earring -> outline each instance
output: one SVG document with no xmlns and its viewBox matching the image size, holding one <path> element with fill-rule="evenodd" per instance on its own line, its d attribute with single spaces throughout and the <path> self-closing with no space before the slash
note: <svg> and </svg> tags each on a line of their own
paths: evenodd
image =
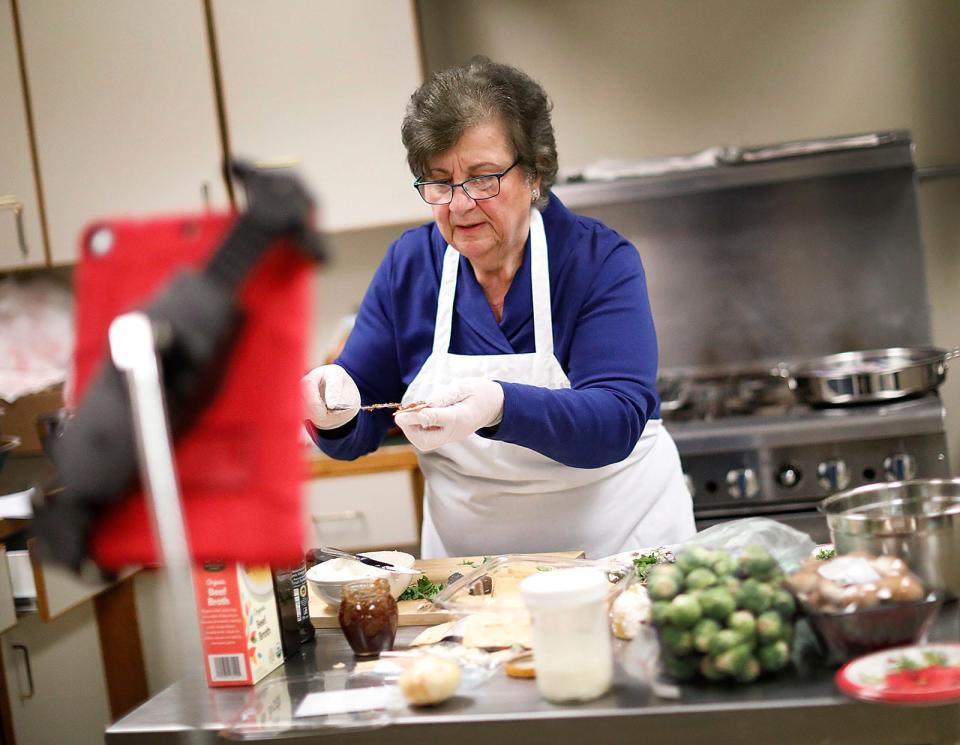
<svg viewBox="0 0 960 745">
<path fill-rule="evenodd" d="M 539 189 L 533 189 L 531 192 L 531 197 L 532 201 L 536 201 L 540 198 L 540 194 Z"/>
</svg>

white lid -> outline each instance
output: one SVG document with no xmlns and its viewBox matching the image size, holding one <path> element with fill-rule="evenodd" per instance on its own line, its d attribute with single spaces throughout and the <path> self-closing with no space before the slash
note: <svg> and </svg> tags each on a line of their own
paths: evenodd
<svg viewBox="0 0 960 745">
<path fill-rule="evenodd" d="M 522 597 L 528 607 L 566 607 L 605 600 L 609 585 L 605 573 L 598 568 L 586 567 L 578 567 L 538 572 L 522 580 L 520 587 Z"/>
</svg>

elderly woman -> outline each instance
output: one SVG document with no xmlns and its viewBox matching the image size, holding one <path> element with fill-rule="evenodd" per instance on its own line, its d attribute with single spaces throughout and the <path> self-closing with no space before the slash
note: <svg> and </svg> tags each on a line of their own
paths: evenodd
<svg viewBox="0 0 960 745">
<path fill-rule="evenodd" d="M 426 485 L 421 549 L 424 557 L 584 549 L 590 557 L 681 541 L 694 533 L 692 508 L 675 445 L 661 423 L 656 388 L 657 346 L 639 254 L 629 242 L 597 221 L 572 214 L 551 191 L 558 170 L 549 99 L 540 85 L 518 69 L 477 57 L 468 65 L 436 73 L 412 95 L 401 130 L 417 191 L 432 210 L 434 221 L 404 233 L 388 250 L 365 295 L 352 332 L 336 363 L 311 370 L 302 381 L 312 437 L 322 451 L 335 458 L 352 459 L 376 449 L 394 420 L 417 450 Z M 362 402 L 424 402 L 426 406 L 405 412 L 359 411 Z"/>
</svg>

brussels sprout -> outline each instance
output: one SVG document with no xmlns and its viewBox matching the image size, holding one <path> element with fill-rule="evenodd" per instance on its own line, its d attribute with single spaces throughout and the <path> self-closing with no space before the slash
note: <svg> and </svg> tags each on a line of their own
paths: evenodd
<svg viewBox="0 0 960 745">
<path fill-rule="evenodd" d="M 725 677 L 724 673 L 720 672 L 716 667 L 714 660 L 708 656 L 701 657 L 699 669 L 701 674 L 706 678 L 713 681 L 721 680 Z"/>
<path fill-rule="evenodd" d="M 751 544 L 744 547 L 740 553 L 737 564 L 739 572 L 750 577 L 766 576 L 771 571 L 777 567 L 777 563 L 770 554 L 763 546 L 756 544 Z"/>
<path fill-rule="evenodd" d="M 732 558 L 729 554 L 722 552 L 718 552 L 718 554 L 712 563 L 710 569 L 719 577 L 723 577 L 732 574 L 735 568 L 735 564 Z"/>
<path fill-rule="evenodd" d="M 722 629 L 715 634 L 710 641 L 708 651 L 711 656 L 716 657 L 738 646 L 744 646 L 744 639 L 735 631 L 728 629 Z"/>
<path fill-rule="evenodd" d="M 693 636 L 690 630 L 682 629 L 672 626 L 668 626 L 660 630 L 660 639 L 665 649 L 674 655 L 679 656 L 685 655 L 692 651 L 693 647 Z"/>
<path fill-rule="evenodd" d="M 733 595 L 735 597 L 742 585 L 742 581 L 734 576 L 729 575 L 720 578 L 718 582 L 718 586 L 723 588 Z"/>
<path fill-rule="evenodd" d="M 771 606 L 773 591 L 770 586 L 751 577 L 743 582 L 736 598 L 738 608 L 746 609 L 758 615 L 768 610 Z"/>
<path fill-rule="evenodd" d="M 761 667 L 758 661 L 754 657 L 749 657 L 743 664 L 734 676 L 737 681 L 745 683 L 750 682 L 758 678 L 761 672 Z"/>
<path fill-rule="evenodd" d="M 773 608 L 784 620 L 788 620 L 792 619 L 796 611 L 796 604 L 792 594 L 788 590 L 782 589 L 776 589 L 773 594 L 771 603 Z"/>
<path fill-rule="evenodd" d="M 727 675 L 736 676 L 740 674 L 748 665 L 751 660 L 753 660 L 750 647 L 745 644 L 740 644 L 718 655 L 714 656 L 714 663 L 718 671 Z"/>
<path fill-rule="evenodd" d="M 686 550 L 676 557 L 676 565 L 686 574 L 697 568 L 705 568 L 710 566 L 713 556 L 711 551 L 703 547 L 695 546 Z"/>
<path fill-rule="evenodd" d="M 683 594 L 675 597 L 670 603 L 670 608 L 668 614 L 668 618 L 669 622 L 678 627 L 685 629 L 692 628 L 702 616 L 702 610 L 698 601 L 689 595 Z"/>
<path fill-rule="evenodd" d="M 785 641 L 779 640 L 760 647 L 757 652 L 757 657 L 763 670 L 770 672 L 774 672 L 782 669 L 789 663 L 790 657 L 788 644 Z"/>
<path fill-rule="evenodd" d="M 789 645 L 793 637 L 793 633 L 794 631 L 793 626 L 790 622 L 786 622 L 782 624 L 780 639 L 785 642 Z"/>
<path fill-rule="evenodd" d="M 650 568 L 648 572 L 648 580 L 656 576 L 665 576 L 673 578 L 678 585 L 683 585 L 684 573 L 675 563 L 664 563 L 658 564 Z"/>
<path fill-rule="evenodd" d="M 756 631 L 758 639 L 763 643 L 772 642 L 781 638 L 783 625 L 785 625 L 780 615 L 775 611 L 771 610 L 763 613 L 756 620 Z"/>
<path fill-rule="evenodd" d="M 700 567 L 692 570 L 686 577 L 686 587 L 689 589 L 704 589 L 716 584 L 717 580 L 717 576 L 709 569 Z"/>
<path fill-rule="evenodd" d="M 728 628 L 740 634 L 745 640 L 753 637 L 756 631 L 756 620 L 753 614 L 747 610 L 740 610 L 731 614 L 727 623 Z"/>
<path fill-rule="evenodd" d="M 679 657 L 665 653 L 662 658 L 665 671 L 671 676 L 679 680 L 684 681 L 690 680 L 696 676 L 699 668 L 699 659 L 696 657 Z"/>
<path fill-rule="evenodd" d="M 647 591 L 652 600 L 669 600 L 676 596 L 680 591 L 681 585 L 671 576 L 659 574 L 655 574 L 647 580 Z"/>
<path fill-rule="evenodd" d="M 703 590 L 698 598 L 703 614 L 718 621 L 725 622 L 730 615 L 736 610 L 736 602 L 734 596 L 726 590 L 720 587 L 713 587 Z"/>
<path fill-rule="evenodd" d="M 699 651 L 705 653 L 709 651 L 709 646 L 712 639 L 721 629 L 720 624 L 715 620 L 711 618 L 702 618 L 693 628 L 692 632 L 694 648 Z"/>
<path fill-rule="evenodd" d="M 658 627 L 661 627 L 665 625 L 669 622 L 669 616 L 670 602 L 665 600 L 652 602 L 651 609 L 651 619 L 653 624 Z"/>
</svg>

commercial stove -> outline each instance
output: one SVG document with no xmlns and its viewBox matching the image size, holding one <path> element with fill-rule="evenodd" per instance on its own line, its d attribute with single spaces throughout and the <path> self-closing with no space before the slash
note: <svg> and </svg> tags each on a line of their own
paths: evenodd
<svg viewBox="0 0 960 745">
<path fill-rule="evenodd" d="M 720 148 L 716 163 L 704 167 L 700 159 L 647 163 L 633 175 L 560 184 L 555 191 L 572 210 L 600 219 L 636 246 L 642 258 L 658 337 L 664 421 L 678 443 L 700 528 L 717 521 L 749 515 L 770 515 L 810 532 L 818 541 L 828 541 L 827 527 L 816 511 L 817 502 L 837 490 L 887 478 L 948 476 L 943 405 L 936 394 L 897 403 L 837 409 L 814 409 L 798 404 L 783 380 L 770 375 L 771 366 L 849 351 L 932 345 L 932 334 L 916 190 L 918 177 L 912 139 L 908 131 L 886 131 L 752 148 Z"/>
<path fill-rule="evenodd" d="M 715 393 L 716 386 L 697 385 L 701 393 L 679 407 L 665 395 L 663 416 L 666 426 L 677 443 L 687 483 L 692 495 L 698 530 L 724 520 L 752 516 L 767 516 L 807 532 L 816 542 L 830 542 L 826 521 L 816 508 L 819 502 L 832 493 L 864 484 L 887 480 L 950 476 L 945 433 L 945 409 L 936 393 L 898 402 L 845 407 L 815 408 L 796 403 L 785 383 L 759 384 L 754 380 L 734 386 L 738 393 L 725 396 Z M 738 392 L 752 387 L 761 394 L 747 397 Z"/>
</svg>

